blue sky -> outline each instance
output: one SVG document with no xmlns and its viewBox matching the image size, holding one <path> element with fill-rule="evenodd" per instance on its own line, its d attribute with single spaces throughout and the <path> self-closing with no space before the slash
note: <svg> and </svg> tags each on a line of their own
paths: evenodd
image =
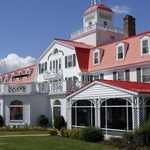
<svg viewBox="0 0 150 150">
<path fill-rule="evenodd" d="M 82 28 L 82 15 L 91 5 L 91 0 L 30 0 L 0 0 L 0 73 L 8 71 L 14 69 L 19 69 L 12 65 L 17 62 L 22 61 L 22 65 L 20 63 L 20 67 L 34 63 L 35 61 L 40 55 L 47 47 L 54 38 L 57 38 L 69 40 L 70 38 L 70 33 L 81 28 Z M 115 27 L 123 28 L 123 17 L 126 15 L 133 15 L 136 19 L 137 34 L 143 32 L 150 30 L 150 22 L 149 15 L 150 11 L 149 8 L 150 4 L 150 0 L 143 0 L 145 1 L 137 0 L 104 0 L 105 6 L 112 8 L 116 12 L 115 19 Z M 13 66 L 6 70 L 2 69 L 5 64 Z M 11 63 L 7 64 L 8 56 Z M 15 60 L 11 58 L 15 58 Z M 26 62 L 29 61 L 29 63 Z"/>
</svg>

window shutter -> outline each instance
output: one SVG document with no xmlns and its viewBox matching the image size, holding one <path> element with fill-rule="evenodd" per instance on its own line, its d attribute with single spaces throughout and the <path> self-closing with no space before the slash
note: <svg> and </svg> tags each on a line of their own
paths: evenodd
<svg viewBox="0 0 150 150">
<path fill-rule="evenodd" d="M 73 76 L 73 81 L 76 81 L 76 76 Z"/>
<path fill-rule="evenodd" d="M 141 68 L 137 68 L 137 82 L 141 82 Z"/>
<path fill-rule="evenodd" d="M 94 81 L 93 80 L 93 76 L 90 76 L 90 82 Z"/>
<path fill-rule="evenodd" d="M 100 79 L 104 79 L 104 74 L 100 74 Z"/>
<path fill-rule="evenodd" d="M 82 75 L 82 81 L 84 81 L 84 75 Z"/>
<path fill-rule="evenodd" d="M 67 68 L 67 56 L 65 56 L 65 68 Z"/>
<path fill-rule="evenodd" d="M 113 80 L 117 80 L 117 72 L 113 72 Z"/>
<path fill-rule="evenodd" d="M 45 62 L 45 72 L 47 69 L 47 62 Z"/>
<path fill-rule="evenodd" d="M 75 68 L 76 64 L 76 56 L 77 55 L 73 54 L 73 65 Z"/>
<path fill-rule="evenodd" d="M 39 74 L 41 74 L 41 64 L 39 64 Z"/>
<path fill-rule="evenodd" d="M 129 70 L 125 70 L 125 75 L 126 81 L 130 81 L 130 74 Z"/>
</svg>

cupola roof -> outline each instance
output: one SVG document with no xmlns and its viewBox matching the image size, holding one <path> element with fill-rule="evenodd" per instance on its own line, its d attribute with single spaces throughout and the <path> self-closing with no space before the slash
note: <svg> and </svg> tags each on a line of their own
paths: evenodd
<svg viewBox="0 0 150 150">
<path fill-rule="evenodd" d="M 114 13 L 111 9 L 103 5 L 95 5 L 91 7 L 85 11 L 83 15 L 84 15 L 97 9 L 103 10 Z"/>
</svg>

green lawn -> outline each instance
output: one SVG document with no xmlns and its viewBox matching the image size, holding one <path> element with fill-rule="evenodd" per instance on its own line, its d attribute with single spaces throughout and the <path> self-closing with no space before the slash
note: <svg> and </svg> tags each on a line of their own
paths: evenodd
<svg viewBox="0 0 150 150">
<path fill-rule="evenodd" d="M 109 146 L 99 144 L 95 143 L 83 142 L 84 141 L 73 140 L 68 138 L 64 138 L 56 136 L 51 136 L 37 137 L 33 136 L 35 137 L 11 137 L 3 138 L 5 137 L 0 138 L 0 150 L 114 150 L 116 149 Z"/>
<path fill-rule="evenodd" d="M 0 131 L 0 136 L 3 135 L 22 135 L 35 134 L 48 134 L 48 132 L 46 131 Z"/>
</svg>

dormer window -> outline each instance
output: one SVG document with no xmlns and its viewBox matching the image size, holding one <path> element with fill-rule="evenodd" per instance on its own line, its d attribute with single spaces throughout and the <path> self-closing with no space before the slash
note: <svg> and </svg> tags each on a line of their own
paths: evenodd
<svg viewBox="0 0 150 150">
<path fill-rule="evenodd" d="M 7 74 L 5 77 L 5 81 L 7 84 L 9 77 Z"/>
<path fill-rule="evenodd" d="M 124 46 L 119 46 L 118 49 L 118 60 L 122 60 L 124 58 L 123 47 Z"/>
<path fill-rule="evenodd" d="M 149 51 L 150 47 L 149 49 L 150 37 L 149 36 L 145 36 L 141 38 L 141 55 L 146 55 L 150 54 L 150 49 Z"/>
<path fill-rule="evenodd" d="M 28 80 L 30 77 L 31 71 L 32 70 L 28 68 L 26 71 L 27 77 Z"/>
<path fill-rule="evenodd" d="M 99 65 L 101 61 L 104 50 L 100 49 L 95 49 L 93 52 L 93 63 L 94 67 L 95 65 Z"/>
<path fill-rule="evenodd" d="M 116 53 L 117 57 L 117 61 L 124 60 L 125 58 L 125 57 L 127 50 L 128 44 L 126 43 L 118 43 L 116 47 L 116 51 L 117 55 Z"/>
<path fill-rule="evenodd" d="M 14 76 L 15 74 L 16 73 L 12 73 L 11 78 L 12 76 L 12 82 L 16 81 L 15 80 Z"/>
<path fill-rule="evenodd" d="M 94 54 L 94 65 L 98 65 L 99 63 L 99 51 L 95 51 Z"/>
</svg>

